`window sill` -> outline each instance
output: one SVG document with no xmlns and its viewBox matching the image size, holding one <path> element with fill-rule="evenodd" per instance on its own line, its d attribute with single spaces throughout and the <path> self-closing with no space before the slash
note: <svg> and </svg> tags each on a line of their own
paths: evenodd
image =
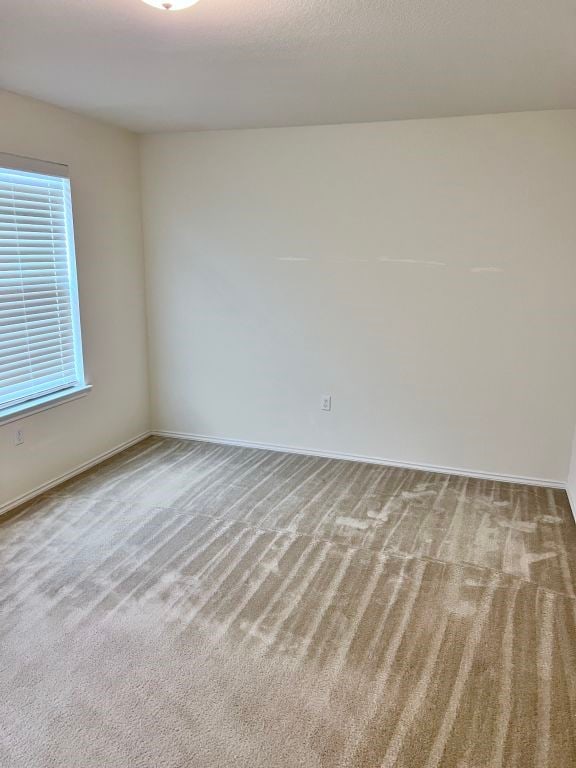
<svg viewBox="0 0 576 768">
<path fill-rule="evenodd" d="M 0 426 L 51 408 L 55 407 L 64 403 L 81 398 L 88 394 L 92 388 L 90 384 L 86 384 L 57 392 L 22 403 L 4 409 L 0 409 Z"/>
</svg>

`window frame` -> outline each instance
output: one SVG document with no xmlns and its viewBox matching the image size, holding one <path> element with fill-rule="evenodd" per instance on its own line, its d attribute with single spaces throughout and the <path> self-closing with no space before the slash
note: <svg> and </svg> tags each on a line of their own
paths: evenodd
<svg viewBox="0 0 576 768">
<path fill-rule="evenodd" d="M 68 273 L 68 287 L 72 326 L 73 357 L 77 380 L 71 385 L 36 393 L 25 399 L 0 406 L 0 425 L 7 423 L 85 396 L 92 389 L 85 376 L 76 257 L 72 202 L 72 191 L 69 186 L 69 194 L 65 194 L 65 230 L 66 258 Z M 0 169 L 52 176 L 69 180 L 69 169 L 66 165 L 0 152 Z"/>
</svg>

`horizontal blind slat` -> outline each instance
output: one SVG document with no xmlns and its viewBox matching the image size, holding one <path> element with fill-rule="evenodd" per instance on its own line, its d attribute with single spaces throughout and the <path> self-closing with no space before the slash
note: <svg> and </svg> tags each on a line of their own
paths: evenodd
<svg viewBox="0 0 576 768">
<path fill-rule="evenodd" d="M 44 298 L 53 298 L 57 300 L 58 296 L 65 295 L 69 296 L 68 284 L 68 280 L 60 276 L 57 275 L 53 276 L 39 276 L 36 282 L 31 281 L 29 282 L 23 281 L 16 285 L 12 277 L 10 283 L 7 282 L 0 287 L 0 306 L 16 301 L 21 302 L 28 300 L 33 301 Z"/>
<path fill-rule="evenodd" d="M 26 353 L 8 358 L 0 364 L 0 375 L 4 380 L 12 375 L 21 374 L 24 370 L 23 366 L 26 361 L 26 372 L 30 374 L 34 374 L 34 372 L 45 368 L 73 366 L 73 351 L 70 345 L 66 348 L 55 345 L 48 349 L 37 351 L 37 354 L 29 355 Z"/>
<path fill-rule="evenodd" d="M 2 379 L 5 384 L 3 387 L 4 392 L 15 387 L 23 381 L 28 383 L 35 382 L 45 379 L 56 379 L 60 377 L 68 376 L 72 375 L 74 368 L 73 364 L 68 363 L 64 364 L 51 362 L 44 365 L 31 366 L 28 370 L 21 369 L 19 372 L 10 372 Z"/>
<path fill-rule="evenodd" d="M 28 345 L 28 344 L 15 347 L 10 350 L 10 354 L 3 354 L 1 358 L 1 365 L 13 365 L 15 361 L 19 360 L 26 356 L 31 360 L 35 360 L 48 355 L 57 354 L 68 355 L 69 352 L 74 353 L 74 347 L 70 341 L 60 342 L 60 338 L 56 337 L 47 340 L 40 344 Z"/>
<path fill-rule="evenodd" d="M 39 320 L 26 323 L 22 323 L 11 325 L 0 326 L 0 341 L 7 340 L 10 335 L 13 339 L 17 339 L 23 335 L 28 336 L 35 330 L 46 330 L 47 326 L 53 330 L 52 324 L 48 326 L 43 320 Z M 66 333 L 71 333 L 72 323 L 68 320 L 58 324 L 57 329 L 61 334 Z"/>
<path fill-rule="evenodd" d="M 13 330 L 0 331 L 0 347 L 4 351 L 17 344 L 24 344 L 40 342 L 46 336 L 53 336 L 55 333 L 59 338 L 62 334 L 62 324 L 58 326 L 54 327 L 43 324 L 39 324 L 35 327 L 28 327 L 26 334 L 23 334 L 21 329 Z"/>
<path fill-rule="evenodd" d="M 59 312 L 62 307 L 71 308 L 70 297 L 60 292 L 54 291 L 47 291 L 32 295 L 22 294 L 14 297 L 9 301 L 4 302 L 0 301 L 0 307 L 4 307 L 0 311 L 4 313 L 3 317 L 10 318 L 18 314 L 24 319 L 26 313 L 33 314 L 40 312 Z M 34 296 L 39 297 L 39 301 L 34 301 Z"/>
</svg>

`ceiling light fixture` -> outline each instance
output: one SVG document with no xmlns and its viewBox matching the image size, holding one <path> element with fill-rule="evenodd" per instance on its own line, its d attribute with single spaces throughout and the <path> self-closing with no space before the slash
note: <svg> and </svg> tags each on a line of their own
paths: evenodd
<svg viewBox="0 0 576 768">
<path fill-rule="evenodd" d="M 162 10 L 173 11 L 182 10 L 191 6 L 198 2 L 198 0 L 173 0 L 170 2 L 166 0 L 142 0 L 147 4 Z"/>
</svg>

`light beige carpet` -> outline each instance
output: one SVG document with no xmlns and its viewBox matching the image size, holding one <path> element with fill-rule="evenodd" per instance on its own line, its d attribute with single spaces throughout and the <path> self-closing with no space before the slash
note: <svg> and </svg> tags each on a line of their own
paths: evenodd
<svg viewBox="0 0 576 768">
<path fill-rule="evenodd" d="M 564 492 L 315 458 L 163 439 L 149 439 L 27 506 L 0 525 L 0 765 L 4 768 L 297 768 L 574 768 L 576 762 L 576 531 Z"/>
</svg>

